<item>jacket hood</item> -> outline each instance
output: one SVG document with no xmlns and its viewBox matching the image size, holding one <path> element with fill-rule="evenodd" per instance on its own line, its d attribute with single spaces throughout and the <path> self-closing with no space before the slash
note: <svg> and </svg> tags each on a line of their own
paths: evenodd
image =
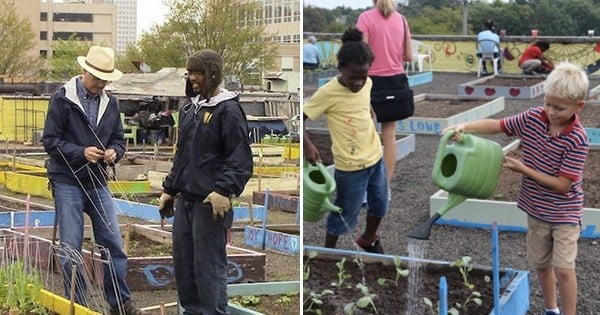
<svg viewBox="0 0 600 315">
<path fill-rule="evenodd" d="M 199 101 L 200 97 L 199 95 L 191 98 L 192 102 L 193 103 L 198 105 L 202 107 L 213 107 L 220 103 L 228 100 L 235 99 L 239 95 L 237 92 L 231 91 L 225 89 L 221 89 L 218 95 L 211 97 L 208 101 L 204 99 Z"/>
</svg>

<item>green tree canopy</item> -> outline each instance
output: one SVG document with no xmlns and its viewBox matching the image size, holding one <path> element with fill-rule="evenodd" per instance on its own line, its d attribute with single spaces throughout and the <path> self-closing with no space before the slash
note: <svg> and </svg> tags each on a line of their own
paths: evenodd
<svg viewBox="0 0 600 315">
<path fill-rule="evenodd" d="M 31 74 L 36 70 L 40 63 L 39 57 L 26 55 L 35 45 L 36 34 L 33 31 L 30 21 L 26 18 L 20 18 L 13 0 L 0 0 L 0 75 L 17 76 Z"/>
<path fill-rule="evenodd" d="M 159 69 L 163 67 L 184 67 L 188 56 L 204 48 L 212 49 L 221 55 L 224 62 L 224 71 L 226 75 L 233 75 L 245 79 L 249 77 L 249 72 L 267 70 L 273 67 L 273 61 L 278 51 L 272 40 L 272 36 L 277 34 L 268 34 L 262 18 L 263 7 L 257 1 L 219 0 L 168 0 L 169 11 L 166 22 L 162 25 L 157 25 L 151 28 L 150 32 L 144 33 L 137 47 L 137 56 L 154 69 Z M 134 53 L 132 49 L 128 54 Z"/>
<path fill-rule="evenodd" d="M 59 39 L 52 44 L 53 54 L 49 61 L 50 61 L 50 68 L 47 72 L 46 76 L 47 80 L 63 82 L 81 73 L 83 71 L 75 59 L 79 56 L 85 56 L 91 46 L 89 42 L 80 40 L 77 36 L 77 34 L 72 34 L 68 40 Z"/>
</svg>

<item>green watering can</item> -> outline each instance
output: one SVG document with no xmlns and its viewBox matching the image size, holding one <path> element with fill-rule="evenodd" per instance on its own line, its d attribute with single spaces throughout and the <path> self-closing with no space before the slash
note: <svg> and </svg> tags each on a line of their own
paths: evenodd
<svg viewBox="0 0 600 315">
<path fill-rule="evenodd" d="M 330 199 L 336 188 L 336 182 L 322 163 L 317 162 L 315 166 L 306 160 L 304 160 L 303 173 L 303 216 L 304 220 L 314 222 L 319 221 L 328 211 L 340 213 L 341 209 L 333 204 Z"/>
<path fill-rule="evenodd" d="M 435 185 L 449 193 L 447 203 L 433 215 L 429 220 L 407 235 L 412 238 L 428 240 L 433 223 L 448 211 L 469 198 L 485 199 L 491 195 L 495 190 L 502 166 L 504 155 L 502 149 L 498 143 L 469 134 L 461 134 L 461 141 L 449 143 L 450 138 L 454 135 L 454 131 L 450 131 L 442 135 L 433 167 L 432 178 Z"/>
</svg>

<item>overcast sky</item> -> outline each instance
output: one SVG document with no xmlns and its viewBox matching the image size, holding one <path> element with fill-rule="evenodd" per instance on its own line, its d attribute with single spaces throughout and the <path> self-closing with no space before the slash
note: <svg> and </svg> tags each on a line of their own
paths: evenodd
<svg viewBox="0 0 600 315">
<path fill-rule="evenodd" d="M 138 35 L 144 30 L 148 31 L 153 24 L 159 24 L 163 22 L 168 11 L 168 7 L 164 5 L 163 0 L 138 0 L 137 31 Z"/>
<path fill-rule="evenodd" d="M 373 6 L 373 0 L 304 0 L 304 5 L 309 5 L 323 8 L 332 9 L 336 7 L 341 6 L 350 7 L 354 9 L 362 9 Z"/>
</svg>

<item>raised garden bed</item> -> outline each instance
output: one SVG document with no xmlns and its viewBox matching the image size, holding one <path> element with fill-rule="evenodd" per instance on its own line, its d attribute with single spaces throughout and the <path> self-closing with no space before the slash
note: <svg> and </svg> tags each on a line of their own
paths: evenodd
<svg viewBox="0 0 600 315">
<path fill-rule="evenodd" d="M 497 75 L 477 79 L 457 86 L 458 95 L 478 96 L 483 97 L 502 97 L 510 99 L 532 99 L 544 93 L 544 87 L 545 77 L 536 77 L 513 75 Z"/>
<path fill-rule="evenodd" d="M 361 309 L 355 306 L 354 314 L 438 314 L 423 303 L 423 299 L 427 298 L 433 301 L 434 308 L 439 298 L 438 285 L 442 276 L 446 277 L 448 288 L 448 305 L 453 307 L 456 302 L 463 304 L 473 291 L 480 292 L 482 301 L 481 306 L 474 303 L 468 303 L 466 307 L 460 310 L 460 314 L 491 314 L 494 307 L 492 276 L 492 269 L 476 265 L 467 275 L 467 282 L 475 286 L 471 291 L 464 283 L 464 279 L 458 267 L 451 266 L 451 262 L 445 262 L 393 256 L 360 253 L 363 264 L 362 270 L 356 262 L 357 251 L 337 250 L 305 246 L 304 269 L 305 275 L 303 312 L 308 313 L 309 307 L 313 312 L 319 308 L 323 314 L 343 314 L 347 304 L 356 303 L 365 296 L 357 286 L 360 282 L 365 285 L 369 293 L 376 295 L 371 299 L 377 310 L 376 312 L 371 305 Z M 498 314 L 522 315 L 526 313 L 529 306 L 529 293 L 528 272 L 505 269 L 500 272 L 501 280 L 499 284 L 502 304 Z M 396 285 L 395 281 L 398 266 L 402 269 L 408 269 L 418 281 L 410 281 L 410 274 L 406 277 L 400 276 Z M 331 294 L 320 296 L 323 305 L 311 304 L 313 296 L 322 295 L 325 290 L 331 290 Z M 382 286 L 377 279 L 388 279 Z M 398 258 L 401 263 L 397 265 Z"/>
<path fill-rule="evenodd" d="M 299 190 L 275 190 L 273 191 L 269 191 L 269 199 L 268 210 L 280 210 L 293 213 L 297 212 L 299 201 Z M 255 204 L 259 204 L 264 205 L 266 192 L 264 191 L 254 191 L 252 197 L 252 202 Z"/>
<path fill-rule="evenodd" d="M 459 123 L 476 120 L 488 117 L 504 110 L 505 105 L 504 98 L 500 97 L 496 98 L 484 97 L 462 96 L 439 94 L 422 94 L 414 97 L 415 103 L 415 111 L 413 116 L 401 121 L 397 122 L 397 132 L 402 133 L 435 134 L 439 134 L 445 127 Z"/>
<path fill-rule="evenodd" d="M 516 207 L 516 197 L 520 181 L 520 175 L 508 170 L 503 169 L 495 192 L 492 196 L 495 200 L 468 199 L 449 211 L 435 223 L 475 228 L 489 228 L 492 222 L 496 221 L 500 230 L 525 232 L 527 227 L 526 213 Z M 590 151 L 586 161 L 584 173 L 584 187 L 585 191 L 583 220 L 581 237 L 588 238 L 600 238 L 600 195 L 598 175 L 600 171 L 600 151 Z M 436 213 L 446 202 L 448 193 L 440 189 L 430 197 L 430 215 Z M 518 149 L 520 141 L 516 140 L 503 149 L 506 154 Z"/>
<path fill-rule="evenodd" d="M 128 250 L 135 250 L 139 253 L 129 251 L 128 257 L 128 283 L 131 289 L 137 291 L 164 289 L 173 289 L 175 282 L 173 268 L 172 256 L 168 254 L 171 250 L 171 233 L 158 227 L 136 225 L 121 226 L 121 231 L 129 241 L 123 241 Z M 248 281 L 265 281 L 265 268 L 266 258 L 265 254 L 233 246 L 228 246 L 228 283 L 234 283 Z M 41 228 L 29 229 L 30 236 L 29 251 L 39 257 L 42 268 L 47 268 L 52 234 L 52 228 Z M 21 229 L 9 230 L 0 230 L 5 237 L 14 237 L 18 239 L 23 239 L 25 235 Z M 91 252 L 84 247 L 83 256 L 87 264 L 91 264 Z M 84 239 L 90 240 L 91 228 L 84 228 Z M 157 255 L 155 256 L 137 256 L 137 254 L 144 255 Z M 133 238 L 134 233 L 138 235 Z"/>
</svg>

